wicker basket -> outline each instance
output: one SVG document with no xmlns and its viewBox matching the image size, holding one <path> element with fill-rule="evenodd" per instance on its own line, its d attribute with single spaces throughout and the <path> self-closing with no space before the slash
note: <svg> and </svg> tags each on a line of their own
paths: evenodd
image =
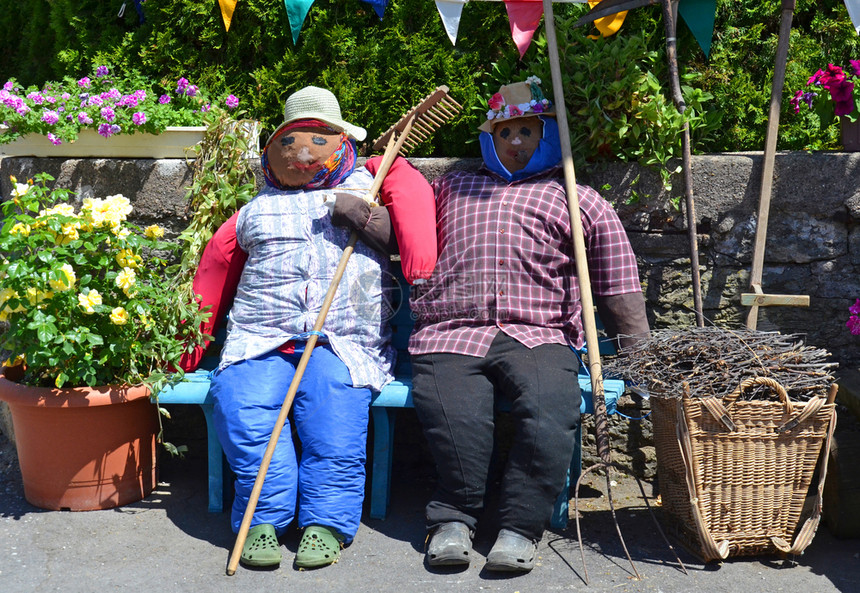
<svg viewBox="0 0 860 593">
<path fill-rule="evenodd" d="M 659 483 L 664 521 L 670 534 L 693 553 L 707 561 L 724 559 L 730 556 L 753 555 L 780 552 L 798 554 L 804 550 L 814 535 L 820 519 L 821 499 L 832 432 L 836 422 L 835 405 L 818 396 L 805 403 L 791 403 L 782 385 L 770 378 L 750 378 L 721 400 L 717 398 L 667 397 L 652 396 L 651 401 Z M 754 384 L 765 385 L 777 391 L 781 401 L 738 401 L 738 395 Z M 817 488 L 807 500 L 814 471 L 820 458 L 822 462 Z"/>
</svg>

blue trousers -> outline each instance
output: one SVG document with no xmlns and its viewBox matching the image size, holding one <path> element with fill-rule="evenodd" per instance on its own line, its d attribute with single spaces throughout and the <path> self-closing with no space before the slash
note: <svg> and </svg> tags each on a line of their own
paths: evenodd
<svg viewBox="0 0 860 593">
<path fill-rule="evenodd" d="M 347 544 L 352 540 L 359 526 L 365 487 L 366 440 L 371 391 L 367 388 L 354 388 L 347 368 L 327 345 L 319 345 L 313 351 L 296 393 L 292 408 L 294 429 L 301 443 L 301 453 L 297 456 L 289 420 L 283 428 L 267 472 L 251 526 L 266 523 L 273 525 L 280 536 L 297 515 L 299 528 L 315 523 L 333 528 L 343 535 Z M 213 375 L 211 390 L 214 400 L 214 420 L 219 440 L 236 478 L 231 520 L 234 532 L 238 532 L 264 454 L 302 353 L 289 354 L 274 351 L 260 357 L 229 366 Z"/>
</svg>

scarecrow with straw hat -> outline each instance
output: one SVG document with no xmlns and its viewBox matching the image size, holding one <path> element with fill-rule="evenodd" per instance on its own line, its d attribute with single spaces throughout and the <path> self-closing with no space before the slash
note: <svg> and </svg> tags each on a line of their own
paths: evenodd
<svg viewBox="0 0 860 593">
<path fill-rule="evenodd" d="M 229 311 L 227 335 L 211 385 L 216 433 L 236 478 L 232 517 L 233 531 L 238 532 L 275 422 L 311 333 L 315 343 L 293 403 L 293 430 L 283 430 L 270 462 L 239 561 L 248 566 L 277 566 L 283 559 L 278 539 L 294 520 L 303 532 L 294 563 L 300 568 L 322 567 L 338 560 L 341 546 L 351 543 L 359 526 L 365 487 L 366 437 L 371 390 L 380 390 L 392 377 L 393 350 L 382 302 L 389 253 L 410 249 L 404 260 L 404 276 L 415 284 L 431 275 L 436 253 L 432 190 L 422 175 L 401 157 L 394 161 L 379 191 L 386 208 L 365 201 L 380 159 L 370 159 L 364 167 L 356 167 L 356 142 L 365 139 L 366 130 L 343 120 L 338 101 L 329 90 L 308 86 L 290 95 L 285 102 L 284 121 L 267 141 L 260 158 L 266 186 L 217 231 L 205 249 L 193 285 L 203 307 L 211 307 L 212 315 L 203 330 L 210 335 Z M 315 320 L 353 229 L 360 239 L 346 265 L 343 281 L 332 302 L 322 332 L 313 332 Z M 204 354 L 199 348 L 182 359 L 183 369 L 194 370 Z M 301 443 L 300 453 L 294 448 L 293 431 Z"/>
<path fill-rule="evenodd" d="M 430 566 L 467 565 L 472 557 L 472 540 L 482 514 L 494 447 L 494 410 L 497 399 L 509 401 L 513 425 L 513 440 L 503 468 L 494 528 L 499 531 L 484 568 L 494 571 L 530 571 L 534 566 L 536 547 L 549 520 L 553 504 L 564 483 L 574 448 L 574 436 L 580 419 L 579 362 L 574 350 L 583 347 L 584 335 L 570 219 L 564 186 L 559 180 L 562 155 L 553 105 L 544 96 L 536 76 L 503 87 L 490 98 L 486 121 L 481 124 L 479 138 L 484 164 L 477 172 L 457 171 L 436 178 L 432 183 L 436 198 L 437 237 L 440 248 L 435 270 L 427 283 L 414 288 L 411 305 L 417 318 L 409 346 L 413 370 L 413 401 L 437 467 L 438 487 L 425 509 L 429 540 L 425 559 Z M 577 186 L 592 284 L 599 312 L 610 336 L 619 336 L 621 348 L 649 332 L 636 260 L 625 231 L 612 207 L 591 187 Z"/>
</svg>

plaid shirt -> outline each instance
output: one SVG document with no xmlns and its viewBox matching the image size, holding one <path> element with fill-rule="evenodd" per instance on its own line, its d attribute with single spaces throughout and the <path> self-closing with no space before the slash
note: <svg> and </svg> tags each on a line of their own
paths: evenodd
<svg viewBox="0 0 860 593">
<path fill-rule="evenodd" d="M 455 172 L 439 177 L 433 183 L 436 196 L 439 258 L 429 282 L 414 288 L 410 305 L 417 318 L 409 346 L 410 354 L 445 352 L 484 357 L 499 329 L 530 348 L 547 343 L 569 344 L 580 349 L 584 343 L 579 284 L 576 273 L 567 198 L 563 185 L 551 176 L 559 171 L 555 169 L 509 185 L 484 169 L 477 173 Z M 623 227 L 611 205 L 589 186 L 577 186 L 592 290 L 596 296 L 608 296 L 641 291 L 636 260 Z"/>
</svg>

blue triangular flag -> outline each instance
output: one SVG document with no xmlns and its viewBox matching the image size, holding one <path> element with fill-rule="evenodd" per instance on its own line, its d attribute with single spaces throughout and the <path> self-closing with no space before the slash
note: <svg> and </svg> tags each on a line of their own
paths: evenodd
<svg viewBox="0 0 860 593">
<path fill-rule="evenodd" d="M 389 0 L 362 0 L 371 5 L 377 14 L 381 21 L 382 19 Z"/>
<path fill-rule="evenodd" d="M 285 5 L 292 32 L 293 41 L 296 45 L 304 21 L 314 0 L 284 0 Z"/>
</svg>

